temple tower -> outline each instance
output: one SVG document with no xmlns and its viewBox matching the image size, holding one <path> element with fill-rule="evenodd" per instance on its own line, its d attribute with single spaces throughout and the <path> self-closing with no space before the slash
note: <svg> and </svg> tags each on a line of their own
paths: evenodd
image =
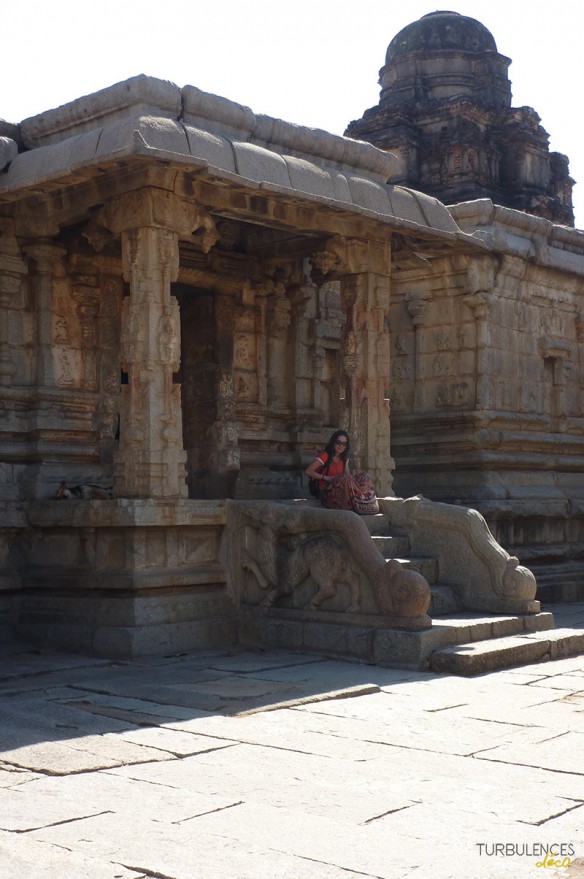
<svg viewBox="0 0 584 879">
<path fill-rule="evenodd" d="M 401 172 L 392 182 L 405 184 L 436 197 L 447 204 L 489 197 L 494 203 L 549 219 L 558 224 L 573 226 L 572 189 L 574 182 L 570 177 L 567 156 L 549 151 L 549 136 L 541 125 L 539 115 L 530 107 L 513 108 L 508 70 L 511 60 L 499 53 L 493 36 L 479 21 L 450 11 L 436 11 L 402 29 L 390 42 L 380 74 L 380 104 L 365 111 L 363 117 L 350 123 L 345 134 L 397 154 L 401 159 Z"/>
</svg>

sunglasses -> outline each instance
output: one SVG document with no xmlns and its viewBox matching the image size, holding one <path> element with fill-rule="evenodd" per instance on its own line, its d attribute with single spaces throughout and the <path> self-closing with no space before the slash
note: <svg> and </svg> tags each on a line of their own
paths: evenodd
<svg viewBox="0 0 584 879">
<path fill-rule="evenodd" d="M 348 442 L 347 441 L 337 440 L 335 441 L 335 445 L 346 446 L 347 446 Z"/>
</svg>

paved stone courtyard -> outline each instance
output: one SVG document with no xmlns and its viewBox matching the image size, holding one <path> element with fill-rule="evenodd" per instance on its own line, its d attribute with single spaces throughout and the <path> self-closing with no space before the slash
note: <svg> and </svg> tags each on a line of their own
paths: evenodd
<svg viewBox="0 0 584 879">
<path fill-rule="evenodd" d="M 584 876 L 584 658 L 577 657 L 468 678 L 386 668 L 280 652 L 218 651 L 123 662 L 52 653 L 16 644 L 3 646 L 0 680 L 0 876 L 4 879 L 143 879 L 349 879 L 353 877 L 436 879 L 482 877 Z M 555 609 L 558 625 L 584 626 L 584 604 Z"/>
</svg>

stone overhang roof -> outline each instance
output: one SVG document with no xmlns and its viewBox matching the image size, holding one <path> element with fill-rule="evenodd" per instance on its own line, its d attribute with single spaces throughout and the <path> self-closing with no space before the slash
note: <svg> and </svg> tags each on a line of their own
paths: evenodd
<svg viewBox="0 0 584 879">
<path fill-rule="evenodd" d="M 490 252 L 522 258 L 525 262 L 579 276 L 584 276 L 584 231 L 554 223 L 549 220 L 524 212 L 494 204 L 490 199 L 479 199 L 454 205 L 448 207 L 456 222 L 464 229 L 471 230 L 476 237 L 481 237 Z"/>
<path fill-rule="evenodd" d="M 17 139 L 2 137 L 5 169 L 0 175 L 0 204 L 76 184 L 109 171 L 118 164 L 157 159 L 224 183 L 313 203 L 337 211 L 367 217 L 395 231 L 453 244 L 459 241 L 485 250 L 485 242 L 461 231 L 444 205 L 430 196 L 386 182 L 397 170 L 398 158 L 371 145 L 252 112 L 249 108 L 189 86 L 181 89 L 173 83 L 141 75 L 28 119 L 2 133 L 18 131 Z"/>
</svg>

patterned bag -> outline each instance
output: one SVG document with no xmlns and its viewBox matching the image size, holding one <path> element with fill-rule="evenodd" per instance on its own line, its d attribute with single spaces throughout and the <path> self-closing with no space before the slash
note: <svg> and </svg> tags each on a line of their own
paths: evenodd
<svg viewBox="0 0 584 879">
<path fill-rule="evenodd" d="M 364 472 L 360 472 L 353 476 L 351 489 L 353 510 L 360 515 L 374 515 L 379 513 L 379 505 L 375 490 L 368 474 Z"/>
</svg>

